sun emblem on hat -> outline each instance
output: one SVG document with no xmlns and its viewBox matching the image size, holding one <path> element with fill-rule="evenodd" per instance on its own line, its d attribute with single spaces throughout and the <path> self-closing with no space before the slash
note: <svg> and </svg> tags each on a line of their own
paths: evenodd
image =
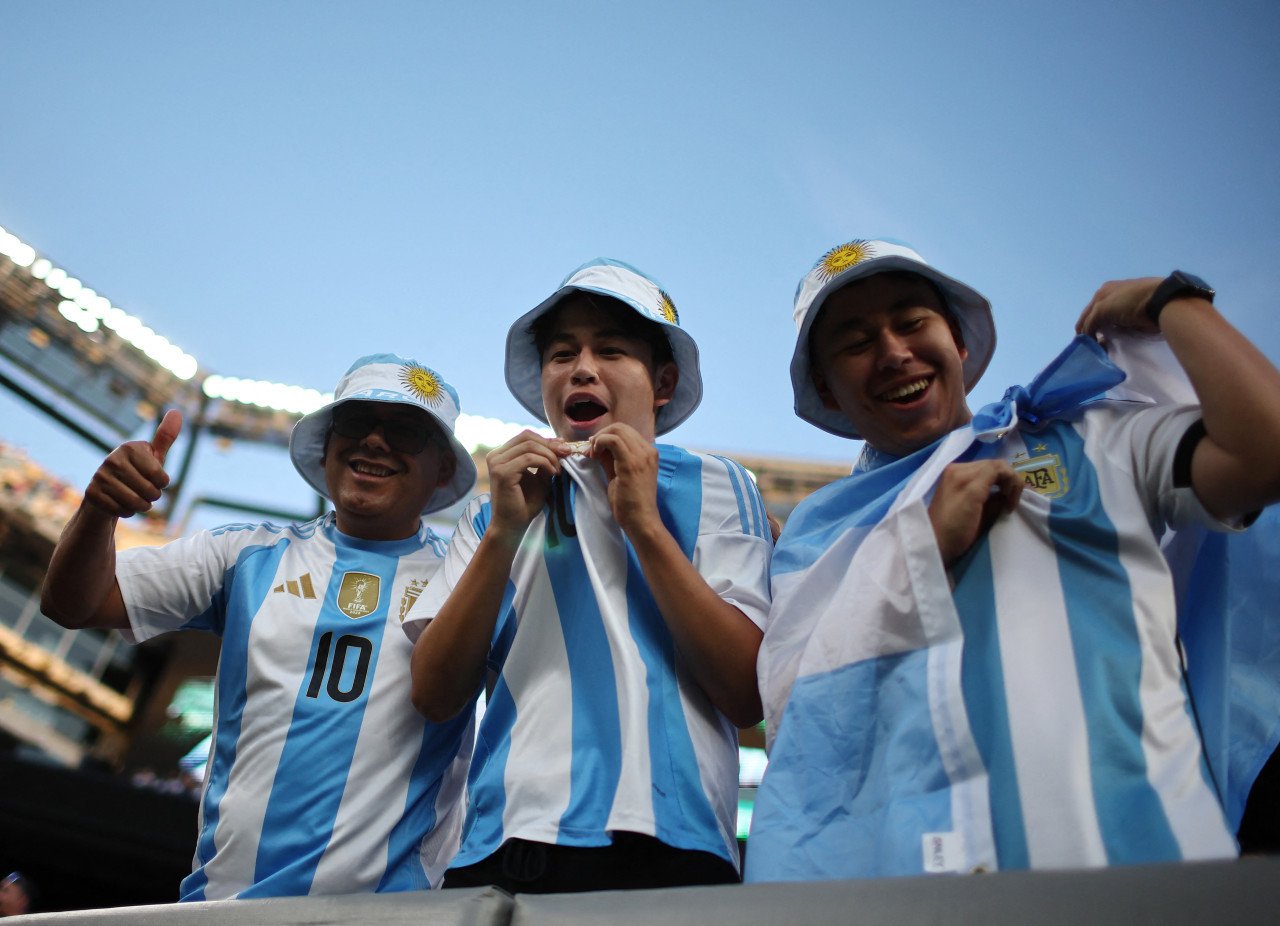
<svg viewBox="0 0 1280 926">
<path fill-rule="evenodd" d="M 833 248 L 820 259 L 817 265 L 824 281 L 869 258 L 874 256 L 874 248 L 868 240 L 858 239 Z"/>
<path fill-rule="evenodd" d="M 434 371 L 417 364 L 410 363 L 403 366 L 400 375 L 401 382 L 411 394 L 433 406 L 439 404 L 442 398 L 443 391 L 443 381 Z"/>
<path fill-rule="evenodd" d="M 665 291 L 659 290 L 659 308 L 662 314 L 669 323 L 679 325 L 679 315 L 674 303 L 668 294 Z"/>
</svg>

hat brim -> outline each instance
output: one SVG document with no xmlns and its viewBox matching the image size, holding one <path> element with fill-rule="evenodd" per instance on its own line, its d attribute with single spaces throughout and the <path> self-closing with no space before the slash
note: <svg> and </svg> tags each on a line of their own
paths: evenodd
<svg viewBox="0 0 1280 926">
<path fill-rule="evenodd" d="M 420 409 L 430 415 L 448 440 L 456 462 L 455 473 L 448 483 L 437 488 L 427 501 L 422 513 L 427 514 L 449 507 L 470 493 L 478 478 L 477 468 L 469 453 L 452 433 L 450 427 L 438 416 L 419 405 L 363 396 L 354 396 L 335 401 L 299 419 L 290 435 L 289 449 L 291 460 L 301 476 L 322 497 L 332 500 L 327 488 L 323 462 L 325 439 L 331 427 L 334 408 L 350 401 L 382 401 L 391 404 L 401 404 Z"/>
<path fill-rule="evenodd" d="M 965 392 L 971 391 L 984 373 L 994 353 L 996 333 L 989 301 L 977 291 L 921 262 L 900 255 L 888 255 L 861 262 L 832 277 L 814 297 L 799 331 L 790 368 L 796 415 L 828 432 L 853 439 L 863 438 L 841 410 L 826 408 L 813 383 L 809 350 L 810 332 L 827 298 L 836 291 L 860 279 L 884 272 L 905 271 L 922 277 L 934 283 L 942 293 L 959 326 L 963 342 L 968 354 L 963 364 Z"/>
</svg>

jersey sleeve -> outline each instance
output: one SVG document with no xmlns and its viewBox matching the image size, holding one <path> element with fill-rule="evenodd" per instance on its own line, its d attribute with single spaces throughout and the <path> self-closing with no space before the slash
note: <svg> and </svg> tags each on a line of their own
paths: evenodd
<svg viewBox="0 0 1280 926">
<path fill-rule="evenodd" d="M 221 634 L 223 623 L 224 588 L 240 552 L 251 540 L 252 530 L 223 530 L 216 532 L 204 531 L 159 547 L 138 547 L 117 553 L 116 576 L 126 608 L 130 627 L 120 632 L 128 642 L 137 643 L 169 631 L 180 629 L 201 629 Z"/>
<path fill-rule="evenodd" d="M 1240 519 L 1221 521 L 1206 510 L 1190 486 L 1175 486 L 1175 458 L 1182 439 L 1201 418 L 1200 408 L 1194 405 L 1159 405 L 1128 412 L 1109 409 L 1102 419 L 1106 432 L 1101 441 L 1116 464 L 1130 470 L 1142 500 L 1154 537 L 1162 536 L 1166 528 L 1176 530 L 1197 526 L 1219 531 L 1241 529 Z"/>
<path fill-rule="evenodd" d="M 457 584 L 474 555 L 488 523 L 490 511 L 489 497 L 486 493 L 472 500 L 457 523 L 441 568 L 417 599 L 401 626 L 411 642 L 415 642 L 430 621 L 434 618 Z"/>
<path fill-rule="evenodd" d="M 769 573 L 773 542 L 765 506 L 753 479 L 741 464 L 718 457 L 708 457 L 704 464 L 702 510 L 692 562 L 709 587 L 723 600 L 739 609 L 758 627 L 765 627 L 770 606 Z"/>
</svg>

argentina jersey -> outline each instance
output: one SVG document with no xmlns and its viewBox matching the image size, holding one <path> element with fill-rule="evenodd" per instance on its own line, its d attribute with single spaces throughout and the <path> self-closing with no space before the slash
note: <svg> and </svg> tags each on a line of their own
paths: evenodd
<svg viewBox="0 0 1280 926">
<path fill-rule="evenodd" d="M 136 641 L 176 628 L 209 630 L 222 636 L 213 737 L 202 797 L 194 870 L 181 887 L 182 900 L 409 890 L 437 885 L 460 837 L 467 765 L 473 738 L 471 713 L 441 725 L 428 724 L 409 703 L 409 645 L 397 627 L 440 568 L 446 545 L 425 526 L 405 541 L 366 541 L 341 535 L 331 514 L 310 523 L 282 528 L 268 524 L 234 525 L 158 547 L 121 553 L 116 571 Z"/>
<path fill-rule="evenodd" d="M 983 869 L 1061 868 L 1232 856 L 1235 852 L 1185 692 L 1178 658 L 1172 580 L 1156 539 L 1165 526 L 1214 523 L 1189 490 L 1173 487 L 1173 453 L 1198 411 L 1104 404 L 1071 419 L 1015 430 L 990 443 L 975 442 L 966 427 L 926 450 L 832 485 L 796 510 L 775 554 L 774 608 L 759 662 L 772 752 L 753 816 L 747 871 L 748 881 L 865 877 Z M 1024 482 L 1023 499 L 947 572 L 939 556 L 927 508 L 933 485 L 948 462 L 996 457 L 1007 459 Z"/>
<path fill-rule="evenodd" d="M 483 860 L 510 838 L 573 846 L 605 846 L 618 830 L 651 835 L 672 847 L 710 852 L 736 865 L 737 733 L 731 723 L 716 710 L 681 661 L 636 556 L 610 509 L 605 471 L 594 461 L 569 457 L 553 483 L 551 499 L 531 525 L 515 561 L 495 630 L 489 666 L 500 674 L 482 720 L 472 772 L 466 834 L 455 868 Z M 658 502 L 663 521 L 711 589 L 762 627 L 768 608 L 767 572 L 772 543 L 765 508 L 749 474 L 738 463 L 659 444 Z M 451 544 L 442 580 L 426 590 L 406 627 L 413 636 L 437 612 L 476 549 L 488 521 L 488 497 L 480 497 L 466 511 Z"/>
<path fill-rule="evenodd" d="M 965 643 L 961 683 L 970 726 L 990 778 L 992 828 L 1001 868 L 1060 868 L 1227 857 L 1236 853 L 1186 696 L 1176 638 L 1176 607 L 1171 576 L 1157 539 L 1165 528 L 1214 523 L 1189 490 L 1173 487 L 1173 454 L 1184 433 L 1199 417 L 1198 409 L 1125 411 L 1108 408 L 1090 412 L 1077 424 L 1058 421 L 1038 431 L 1020 431 L 996 447 L 1022 477 L 1026 488 L 1017 512 L 953 567 L 954 599 Z"/>
</svg>

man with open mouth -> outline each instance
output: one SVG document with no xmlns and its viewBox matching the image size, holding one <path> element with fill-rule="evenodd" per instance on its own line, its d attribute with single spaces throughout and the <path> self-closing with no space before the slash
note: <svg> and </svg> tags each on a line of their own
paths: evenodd
<svg viewBox="0 0 1280 926">
<path fill-rule="evenodd" d="M 415 644 L 413 701 L 430 719 L 444 721 L 467 707 L 489 669 L 497 675 L 481 725 L 463 846 L 446 876 L 445 887 L 495 884 L 514 893 L 638 888 L 739 881 L 735 818 L 738 772 L 736 727 L 758 723 L 761 710 L 754 667 L 768 602 L 767 575 L 772 542 L 766 511 L 749 473 L 732 461 L 653 442 L 692 414 L 702 394 L 696 344 L 681 327 L 671 298 L 653 280 L 626 264 L 601 258 L 575 270 L 554 294 L 510 327 L 505 374 L 511 391 L 531 413 L 552 426 L 554 439 L 526 431 L 488 455 L 490 494 L 474 501 L 459 521 L 441 579 L 424 591 L 404 625 Z"/>
<path fill-rule="evenodd" d="M 793 511 L 773 557 L 772 607 L 759 665 L 770 761 L 757 798 L 747 858 L 747 881 L 762 881 L 1069 867 L 1228 857 L 1237 852 L 1182 675 L 1173 579 L 1159 543 L 1166 528 L 1236 529 L 1280 495 L 1280 373 L 1215 310 L 1209 286 L 1190 274 L 1111 282 L 1099 289 L 1077 323 L 1078 338 L 1031 383 L 972 414 L 965 398 L 987 366 L 996 340 L 990 305 L 978 292 L 932 267 L 900 241 L 857 239 L 831 249 L 802 280 L 793 306 L 798 333 L 791 368 L 796 414 L 828 432 L 866 441 L 852 475 L 815 493 Z M 1161 378 L 1180 382 L 1189 405 L 1155 400 L 1148 388 Z"/>
</svg>

